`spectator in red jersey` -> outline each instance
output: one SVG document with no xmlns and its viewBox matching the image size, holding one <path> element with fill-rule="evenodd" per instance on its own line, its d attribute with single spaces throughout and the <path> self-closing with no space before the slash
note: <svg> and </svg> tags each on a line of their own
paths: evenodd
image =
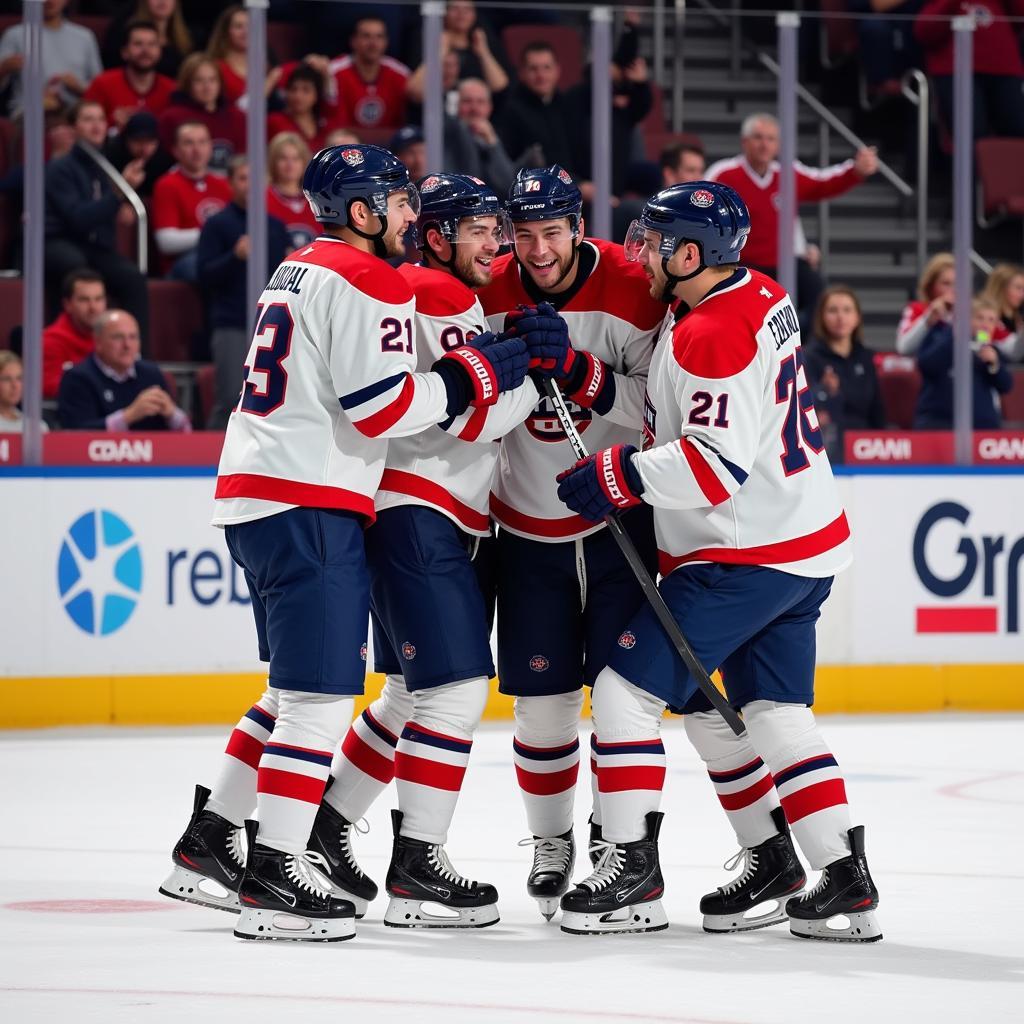
<svg viewBox="0 0 1024 1024">
<path fill-rule="evenodd" d="M 932 81 L 936 95 L 941 119 L 948 130 L 952 130 L 953 88 L 953 34 L 950 19 L 959 15 L 974 14 L 975 26 L 973 33 L 973 129 L 975 139 L 990 136 L 1024 136 L 1024 69 L 1016 27 L 1006 20 L 1007 16 L 1024 17 L 1024 0 L 928 0 L 922 7 L 914 25 L 914 33 L 925 53 L 925 69 Z"/>
<path fill-rule="evenodd" d="M 741 127 L 741 155 L 716 162 L 707 170 L 707 179 L 721 182 L 734 188 L 744 200 L 750 214 L 751 230 L 743 254 L 743 262 L 773 277 L 777 276 L 778 252 L 778 200 L 780 179 L 779 150 L 779 129 L 777 119 L 769 113 L 755 113 L 745 119 Z M 798 161 L 794 162 L 797 203 L 820 201 L 842 195 L 876 172 L 878 163 L 875 147 L 865 147 L 857 151 L 853 159 L 821 169 L 807 167 Z M 797 259 L 797 302 L 803 316 L 808 318 L 822 290 L 822 280 L 806 259 Z M 794 240 L 798 239 L 798 221 L 794 219 Z"/>
<path fill-rule="evenodd" d="M 121 64 L 121 51 L 125 38 L 125 27 L 130 21 L 141 20 L 152 22 L 156 26 L 161 53 L 156 68 L 157 72 L 171 78 L 176 78 L 182 61 L 194 48 L 191 34 L 186 23 L 178 0 L 137 0 L 133 7 L 112 19 L 104 40 L 103 57 L 106 67 L 115 67 Z"/>
<path fill-rule="evenodd" d="M 667 188 L 677 184 L 706 180 L 706 160 L 703 151 L 695 146 L 687 143 L 675 143 L 664 148 L 660 155 L 660 163 L 662 187 Z"/>
<path fill-rule="evenodd" d="M 284 132 L 275 135 L 268 147 L 268 182 L 266 203 L 267 215 L 277 218 L 284 224 L 289 236 L 291 250 L 295 250 L 303 247 L 322 233 L 302 190 L 302 180 L 305 169 L 311 158 L 310 150 L 298 133 Z"/>
<path fill-rule="evenodd" d="M 218 212 L 231 200 L 231 188 L 223 176 L 211 173 L 210 165 L 213 149 L 209 130 L 203 122 L 187 121 L 177 125 L 173 151 L 177 165 L 158 180 L 154 188 L 152 207 L 153 228 L 157 248 L 163 257 L 164 270 L 173 278 L 194 283 L 197 279 L 196 250 L 201 226 L 209 217 Z"/>
<path fill-rule="evenodd" d="M 206 222 L 201 230 L 198 251 L 198 264 L 201 281 L 207 289 L 207 319 L 212 331 L 210 345 L 215 365 L 215 396 L 207 427 L 211 429 L 224 429 L 232 409 L 237 404 L 243 377 L 243 367 L 251 340 L 250 311 L 247 296 L 247 262 L 251 251 L 247 220 L 249 170 L 246 156 L 235 156 L 230 163 L 228 180 L 232 190 L 232 202 Z M 267 259 L 268 273 L 279 264 L 287 253 L 287 236 L 284 225 L 275 217 L 267 216 Z"/>
<path fill-rule="evenodd" d="M 115 222 L 124 200 L 92 158 L 90 152 L 101 148 L 107 134 L 107 121 L 101 104 L 83 100 L 68 116 L 75 130 L 76 142 L 67 155 L 49 162 L 45 172 L 45 244 L 44 257 L 47 283 L 58 285 L 71 271 L 88 267 L 101 273 L 109 292 L 139 320 L 144 336 L 148 320 L 148 299 L 145 280 L 135 263 L 117 252 L 115 244 Z M 145 171 L 141 160 L 133 160 L 121 172 L 132 189 L 142 184 Z"/>
<path fill-rule="evenodd" d="M 1024 358 L 1024 267 L 1009 263 L 999 263 L 992 269 L 980 296 L 993 304 L 999 312 L 999 321 L 993 334 L 993 342 L 1008 360 L 1015 361 Z"/>
<path fill-rule="evenodd" d="M 501 62 L 493 52 L 497 44 L 491 37 L 486 26 L 479 24 L 475 4 L 466 0 L 453 0 L 447 4 L 441 38 L 441 56 L 453 53 L 457 61 L 456 83 L 472 78 L 482 80 L 493 95 L 502 94 L 509 85 L 509 77 Z M 424 62 L 409 77 L 408 96 L 417 103 L 423 103 L 427 67 Z"/>
<path fill-rule="evenodd" d="M 926 333 L 938 323 L 951 323 L 955 290 L 955 267 L 953 254 L 943 251 L 932 257 L 926 265 L 918 281 L 917 299 L 908 303 L 903 311 L 896 335 L 895 347 L 899 354 L 905 356 L 915 355 Z"/>
<path fill-rule="evenodd" d="M 100 102 L 109 122 L 120 130 L 132 114 L 142 108 L 158 115 L 169 105 L 175 81 L 155 71 L 161 55 L 157 27 L 149 21 L 133 20 L 125 28 L 125 43 L 120 52 L 125 66 L 104 71 L 94 79 L 85 93 L 85 99 Z"/>
<path fill-rule="evenodd" d="M 247 86 L 248 13 L 241 4 L 233 4 L 223 10 L 214 24 L 206 49 L 206 55 L 216 62 L 220 71 L 223 97 L 226 103 L 233 106 L 244 96 Z M 282 77 L 282 67 L 272 67 L 268 73 L 264 91 L 269 95 Z M 328 61 L 324 58 L 324 68 Z"/>
<path fill-rule="evenodd" d="M 44 329 L 42 336 L 43 358 L 43 399 L 56 399 L 61 378 L 65 370 L 86 358 L 94 349 L 93 330 L 97 317 L 107 309 L 106 291 L 103 280 L 94 270 L 82 269 L 69 273 L 62 284 L 62 313 Z"/>
<path fill-rule="evenodd" d="M 385 21 L 373 16 L 363 16 L 356 21 L 350 41 L 351 53 L 330 62 L 329 101 L 336 107 L 329 119 L 343 126 L 359 128 L 399 128 L 405 120 L 406 89 L 410 71 L 404 64 L 386 55 L 388 37 Z"/>
<path fill-rule="evenodd" d="M 191 432 L 191 426 L 186 415 L 172 400 L 162 373 L 155 363 L 140 359 L 140 334 L 136 319 L 122 309 L 103 312 L 97 319 L 94 329 L 94 351 L 84 360 L 66 372 L 61 381 L 58 397 L 58 416 L 64 429 L 123 431 L 130 430 Z"/>
<path fill-rule="evenodd" d="M 173 149 L 177 127 L 184 122 L 198 121 L 205 124 L 209 131 L 213 148 L 210 168 L 223 174 L 232 155 L 243 152 L 246 147 L 246 116 L 236 107 L 227 103 L 222 94 L 222 83 L 218 64 L 205 54 L 197 53 L 189 56 L 183 63 L 179 74 L 178 87 L 165 111 L 159 118 L 160 140 L 162 146 L 169 151 Z"/>
<path fill-rule="evenodd" d="M 314 153 L 324 147 L 324 139 L 329 128 L 322 111 L 324 83 L 322 74 L 311 65 L 302 63 L 289 76 L 285 91 L 285 107 L 284 111 L 269 113 L 267 120 L 267 136 L 268 140 L 283 132 L 295 134 L 302 138 Z"/>
<path fill-rule="evenodd" d="M 102 71 L 96 38 L 89 29 L 66 20 L 63 15 L 68 0 L 46 0 L 43 4 L 42 61 L 45 92 L 44 105 L 50 111 L 65 109 L 78 100 L 94 77 Z M 21 73 L 24 63 L 25 27 L 22 22 L 8 28 L 0 39 L 0 90 L 11 87 L 9 111 L 13 118 L 22 114 L 22 82 Z"/>
<path fill-rule="evenodd" d="M 815 405 L 831 462 L 842 462 L 844 453 L 844 431 L 849 430 L 883 429 L 886 425 L 886 413 L 872 354 L 863 344 L 862 335 L 863 318 L 859 301 L 852 289 L 844 286 L 831 286 L 823 292 L 815 312 L 812 338 L 803 350 L 807 380 L 815 399 Z"/>
</svg>

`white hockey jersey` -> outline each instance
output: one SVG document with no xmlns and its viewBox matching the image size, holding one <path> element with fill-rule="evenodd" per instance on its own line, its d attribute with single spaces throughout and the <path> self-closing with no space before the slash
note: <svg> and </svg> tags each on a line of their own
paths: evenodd
<svg viewBox="0 0 1024 1024">
<path fill-rule="evenodd" d="M 374 498 L 385 463 L 389 438 L 415 433 L 446 418 L 447 393 L 439 375 L 415 373 L 413 293 L 405 279 L 387 263 L 336 238 L 322 237 L 290 256 L 278 267 L 261 296 L 255 333 L 247 358 L 241 398 L 229 421 L 218 471 L 214 525 L 223 525 L 255 519 L 298 506 L 347 509 L 374 520 Z"/>
<path fill-rule="evenodd" d="M 826 577 L 844 569 L 852 559 L 850 532 L 827 457 L 804 373 L 798 320 L 792 302 L 780 285 L 764 274 L 741 268 L 710 292 L 693 310 L 665 327 L 651 364 L 645 413 L 644 451 L 632 458 L 644 483 L 644 500 L 653 506 L 663 576 L 686 562 L 716 562 L 766 566 L 804 577 Z"/>
<path fill-rule="evenodd" d="M 490 533 L 489 499 L 499 448 L 497 441 L 510 429 L 523 421 L 536 404 L 540 395 L 529 377 L 519 389 L 501 395 L 493 406 L 475 409 L 416 434 L 391 441 L 375 505 L 378 510 L 399 505 L 425 505 L 443 513 L 469 534 L 485 536 Z M 464 283 L 449 273 L 407 263 L 398 270 L 414 292 L 416 304 L 415 328 L 417 369 L 425 371 L 447 351 L 486 331 L 484 312 L 476 296 Z"/>
<path fill-rule="evenodd" d="M 614 399 L 603 415 L 573 402 L 568 403 L 578 429 L 592 452 L 619 443 L 640 444 L 646 380 L 658 328 L 665 315 L 665 306 L 650 298 L 648 281 L 639 264 L 626 262 L 621 245 L 601 240 L 584 240 L 594 261 L 593 270 L 558 311 L 568 324 L 572 347 L 590 352 L 613 370 Z M 556 474 L 572 466 L 577 459 L 547 398 L 542 396 L 525 421 L 503 437 L 490 512 L 501 526 L 518 535 L 540 541 L 557 542 L 573 540 L 605 528 L 581 516 L 569 513 L 557 496 Z M 502 331 L 506 313 L 521 304 L 535 305 L 538 300 L 525 289 L 519 265 L 511 254 L 494 261 L 494 281 L 479 294 L 491 330 Z"/>
</svg>

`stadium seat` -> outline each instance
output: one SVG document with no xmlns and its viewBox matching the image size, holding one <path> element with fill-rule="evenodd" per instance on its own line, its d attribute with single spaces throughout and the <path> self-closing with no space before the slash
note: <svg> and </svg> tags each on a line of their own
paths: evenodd
<svg viewBox="0 0 1024 1024">
<path fill-rule="evenodd" d="M 267 23 L 267 40 L 268 50 L 275 62 L 279 64 L 287 61 L 300 60 L 309 50 L 306 44 L 306 26 L 299 23 L 272 21 Z"/>
<path fill-rule="evenodd" d="M 71 16 L 67 19 L 92 31 L 98 42 L 101 47 L 108 32 L 112 19 L 110 16 L 98 15 L 76 15 Z"/>
<path fill-rule="evenodd" d="M 550 44 L 557 55 L 561 70 L 560 88 L 564 90 L 580 82 L 584 64 L 584 48 L 581 33 L 575 28 L 567 25 L 533 24 L 507 25 L 502 31 L 502 42 L 513 67 L 518 67 L 522 52 L 526 46 L 535 41 L 540 41 Z"/>
<path fill-rule="evenodd" d="M 638 126 L 644 137 L 652 133 L 664 133 L 667 129 L 664 105 L 664 98 L 662 88 L 656 83 L 651 80 L 650 85 L 652 97 L 651 109 Z"/>
<path fill-rule="evenodd" d="M 213 363 L 202 365 L 197 372 L 196 379 L 198 394 L 198 400 L 201 426 L 205 429 L 213 406 L 215 394 L 215 383 L 216 367 Z"/>
<path fill-rule="evenodd" d="M 193 287 L 183 282 L 170 280 L 151 280 L 147 282 L 150 308 L 150 334 L 147 357 L 159 362 L 188 362 L 191 358 L 193 337 L 204 325 L 203 309 L 198 293 Z"/>
<path fill-rule="evenodd" d="M 18 277 L 0 277 L 0 350 L 7 349 L 9 345 L 9 340 L 12 329 L 21 325 L 22 321 L 22 298 L 23 292 L 22 279 Z"/>
<path fill-rule="evenodd" d="M 1020 171 L 1024 164 L 1024 138 L 984 138 L 976 141 L 977 205 L 976 213 L 979 226 L 988 227 L 1008 217 L 1024 218 L 1024 180 Z"/>
<path fill-rule="evenodd" d="M 912 428 L 914 412 L 921 383 L 920 373 L 915 369 L 908 370 L 896 369 L 879 373 L 879 380 L 888 423 L 898 429 L 908 430 Z"/>
<path fill-rule="evenodd" d="M 1002 413 L 1005 427 L 1009 429 L 1024 429 L 1024 366 L 1012 367 L 1014 382 L 1013 390 L 1002 396 Z"/>
</svg>

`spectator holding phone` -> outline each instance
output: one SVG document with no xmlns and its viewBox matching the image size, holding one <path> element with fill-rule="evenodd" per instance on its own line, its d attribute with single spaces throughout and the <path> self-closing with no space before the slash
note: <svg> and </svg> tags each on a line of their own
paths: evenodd
<svg viewBox="0 0 1024 1024">
<path fill-rule="evenodd" d="M 932 257 L 926 265 L 919 279 L 916 299 L 905 306 L 897 329 L 895 346 L 898 353 L 905 356 L 911 356 L 916 354 L 926 334 L 938 323 L 951 323 L 955 290 L 954 256 L 948 252 L 941 252 Z"/>
</svg>

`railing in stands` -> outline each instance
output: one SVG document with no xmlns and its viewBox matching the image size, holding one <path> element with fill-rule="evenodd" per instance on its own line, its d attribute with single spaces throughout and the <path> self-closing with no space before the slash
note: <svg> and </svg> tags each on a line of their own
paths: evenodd
<svg viewBox="0 0 1024 1024">
<path fill-rule="evenodd" d="M 135 213 L 137 220 L 137 261 L 140 272 L 145 276 L 148 272 L 148 213 L 142 200 L 132 186 L 103 154 L 83 140 L 79 140 L 78 144 L 97 165 L 123 195 Z"/>
</svg>

